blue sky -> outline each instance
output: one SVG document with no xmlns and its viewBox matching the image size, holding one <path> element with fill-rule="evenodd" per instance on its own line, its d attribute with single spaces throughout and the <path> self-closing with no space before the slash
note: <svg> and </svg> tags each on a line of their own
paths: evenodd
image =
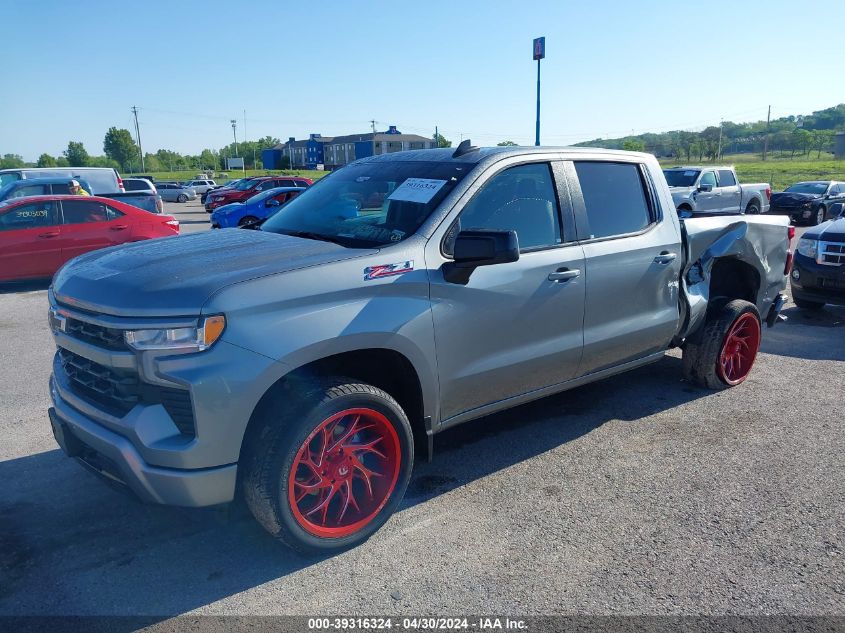
<svg viewBox="0 0 845 633">
<path fill-rule="evenodd" d="M 43 151 L 58 156 L 70 140 L 82 140 L 91 154 L 102 154 L 102 138 L 110 125 L 132 129 L 131 105 L 138 105 L 144 151 L 166 148 L 189 154 L 225 145 L 233 139 L 229 119 L 238 118 L 238 139 L 243 139 L 245 109 L 247 136 L 303 137 L 311 131 L 329 135 L 367 131 L 373 118 L 381 130 L 394 123 L 403 132 L 432 136 L 436 124 L 451 141 L 469 137 L 477 144 L 490 145 L 505 139 L 534 144 L 536 62 L 531 59 L 531 38 L 545 35 L 548 55 L 543 64 L 542 144 L 567 144 L 586 139 L 672 129 L 695 129 L 727 119 L 738 121 L 764 119 L 770 103 L 774 117 L 809 112 L 845 101 L 841 24 L 845 23 L 843 0 L 694 2 L 600 0 L 540 2 L 425 1 L 288 3 L 279 0 L 231 2 L 177 0 L 118 3 L 95 0 L 32 0 L 3 3 L 0 45 L 4 84 L 0 107 L 0 154 L 17 153 L 32 161 Z"/>
</svg>

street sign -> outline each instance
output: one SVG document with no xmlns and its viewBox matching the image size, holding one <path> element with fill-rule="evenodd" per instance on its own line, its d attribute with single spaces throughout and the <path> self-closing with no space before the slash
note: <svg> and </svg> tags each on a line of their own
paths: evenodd
<svg viewBox="0 0 845 633">
<path fill-rule="evenodd" d="M 540 37 L 533 40 L 533 60 L 539 60 L 545 58 L 545 37 Z"/>
</svg>

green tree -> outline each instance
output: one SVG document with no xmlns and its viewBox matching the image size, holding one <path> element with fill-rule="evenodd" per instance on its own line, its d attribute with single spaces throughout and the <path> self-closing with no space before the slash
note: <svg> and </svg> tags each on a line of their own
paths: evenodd
<svg viewBox="0 0 845 633">
<path fill-rule="evenodd" d="M 165 171 L 161 162 L 156 155 L 150 153 L 146 153 L 144 159 L 145 157 L 145 169 L 149 172 L 154 172 Z M 140 169 L 140 165 L 138 165 L 137 169 Z"/>
<path fill-rule="evenodd" d="M 39 157 L 37 161 L 37 167 L 53 167 L 57 166 L 56 159 L 52 156 L 46 153 L 42 153 Z"/>
<path fill-rule="evenodd" d="M 107 157 L 117 162 L 121 169 L 127 168 L 130 163 L 139 162 L 139 150 L 137 145 L 133 139 L 129 130 L 110 127 L 107 132 L 104 138 L 103 148 Z"/>
<path fill-rule="evenodd" d="M 69 167 L 70 163 L 69 162 L 65 156 L 58 156 L 56 159 L 56 166 L 59 167 Z"/>
<path fill-rule="evenodd" d="M 25 162 L 21 156 L 16 154 L 5 154 L 0 160 L 0 169 L 20 168 L 25 166 Z"/>
<path fill-rule="evenodd" d="M 622 145 L 622 149 L 628 151 L 634 151 L 641 152 L 645 150 L 645 144 L 642 140 L 634 138 L 628 138 L 623 141 Z"/>
<path fill-rule="evenodd" d="M 94 157 L 89 157 L 87 164 L 87 166 L 94 167 L 105 167 L 112 168 L 119 171 L 122 169 L 121 165 L 116 161 L 108 157 L 102 156 L 96 156 Z"/>
<path fill-rule="evenodd" d="M 434 139 L 435 143 L 435 147 L 442 148 L 447 148 L 452 146 L 452 142 L 448 140 L 442 135 L 438 133 Z"/>
<path fill-rule="evenodd" d="M 514 142 L 509 140 L 505 140 L 498 143 L 497 142 L 497 146 L 517 146 L 517 143 Z"/>
<path fill-rule="evenodd" d="M 77 167 L 86 166 L 90 158 L 88 152 L 86 151 L 82 142 L 69 141 L 67 149 L 63 153 L 71 167 Z"/>
<path fill-rule="evenodd" d="M 206 169 L 216 170 L 220 169 L 220 165 L 219 156 L 212 150 L 208 149 L 204 149 L 201 153 L 199 158 L 203 168 Z"/>
</svg>

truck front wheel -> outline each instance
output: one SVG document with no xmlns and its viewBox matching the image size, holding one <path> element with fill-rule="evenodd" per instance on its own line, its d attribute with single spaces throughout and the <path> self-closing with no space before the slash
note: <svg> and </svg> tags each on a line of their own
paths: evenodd
<svg viewBox="0 0 845 633">
<path fill-rule="evenodd" d="M 243 489 L 247 505 L 260 524 L 279 540 L 302 553 L 328 553 L 345 549 L 363 542 L 384 524 L 401 502 L 410 479 L 413 457 L 413 436 L 409 421 L 398 403 L 387 393 L 373 386 L 342 379 L 328 381 L 305 391 L 292 392 L 268 409 L 245 457 Z"/>
<path fill-rule="evenodd" d="M 722 389 L 740 384 L 749 375 L 759 349 L 761 338 L 761 322 L 759 314 L 755 306 L 749 302 L 741 300 L 733 300 L 715 308 L 708 317 L 699 340 L 687 342 L 683 351 L 683 372 L 687 380 L 711 389 Z"/>
</svg>

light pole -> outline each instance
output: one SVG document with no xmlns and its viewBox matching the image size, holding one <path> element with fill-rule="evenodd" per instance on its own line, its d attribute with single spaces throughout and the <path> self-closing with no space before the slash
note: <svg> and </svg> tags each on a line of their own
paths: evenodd
<svg viewBox="0 0 845 633">
<path fill-rule="evenodd" d="M 540 37 L 533 40 L 533 59 L 537 61 L 537 90 L 536 113 L 535 143 L 536 147 L 540 145 L 540 95 L 541 86 L 540 63 L 545 56 L 545 37 Z"/>
</svg>

